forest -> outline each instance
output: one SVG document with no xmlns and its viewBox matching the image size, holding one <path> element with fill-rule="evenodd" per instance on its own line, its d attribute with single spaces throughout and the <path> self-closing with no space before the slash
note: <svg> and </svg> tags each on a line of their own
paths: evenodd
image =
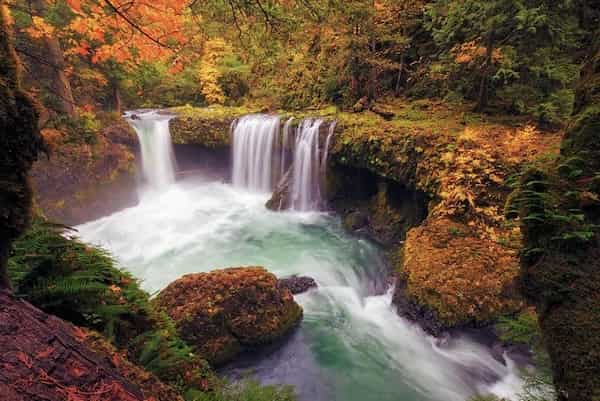
<svg viewBox="0 0 600 401">
<path fill-rule="evenodd" d="M 600 179 L 600 0 L 0 0 L 0 400 L 13 401 L 600 401 Z"/>
</svg>

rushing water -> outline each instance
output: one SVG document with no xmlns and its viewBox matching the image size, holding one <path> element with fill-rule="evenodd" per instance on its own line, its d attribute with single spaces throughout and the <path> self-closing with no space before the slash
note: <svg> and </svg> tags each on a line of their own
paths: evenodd
<svg viewBox="0 0 600 401">
<path fill-rule="evenodd" d="M 234 185 L 256 191 L 271 191 L 275 183 L 273 175 L 275 161 L 273 159 L 277 148 L 280 125 L 280 120 L 279 116 L 263 115 L 249 115 L 239 119 L 232 127 L 233 153 L 233 167 L 232 180 Z"/>
<path fill-rule="evenodd" d="M 399 317 L 391 305 L 391 295 L 386 290 L 386 274 L 380 250 L 367 241 L 346 235 L 335 217 L 323 213 L 290 211 L 281 213 L 268 211 L 264 206 L 269 194 L 197 177 L 171 185 L 162 191 L 146 191 L 139 205 L 78 227 L 81 237 L 86 241 L 105 246 L 135 275 L 143 280 L 143 286 L 151 292 L 159 290 L 185 273 L 205 271 L 228 266 L 262 265 L 279 276 L 302 274 L 315 278 L 319 287 L 295 298 L 304 307 L 304 320 L 300 327 L 288 341 L 272 350 L 248 357 L 224 371 L 236 378 L 245 368 L 265 383 L 295 384 L 301 401 L 463 401 L 475 392 L 492 392 L 498 395 L 512 397 L 521 384 L 509 359 L 505 365 L 493 358 L 489 350 L 466 336 L 440 341 L 428 336 L 418 327 Z"/>
<path fill-rule="evenodd" d="M 174 116 L 150 110 L 135 111 L 126 115 L 128 121 L 136 132 L 139 140 L 141 151 L 143 177 L 145 181 L 151 188 L 158 189 L 164 188 L 175 182 L 174 165 L 174 158 L 169 127 L 169 120 Z"/>
</svg>

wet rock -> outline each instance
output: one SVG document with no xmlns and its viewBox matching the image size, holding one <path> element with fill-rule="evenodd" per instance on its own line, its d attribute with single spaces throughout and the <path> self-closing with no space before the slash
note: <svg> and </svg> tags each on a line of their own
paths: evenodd
<svg viewBox="0 0 600 401">
<path fill-rule="evenodd" d="M 293 276 L 287 277 L 279 279 L 278 285 L 280 289 L 281 288 L 287 289 L 294 295 L 306 292 L 312 288 L 317 288 L 317 283 L 313 278 L 305 276 L 299 276 L 295 275 Z"/>
<path fill-rule="evenodd" d="M 352 211 L 344 217 L 343 221 L 343 225 L 346 230 L 353 232 L 361 229 L 369 225 L 369 219 L 368 214 L 361 211 Z"/>
<path fill-rule="evenodd" d="M 271 198 L 267 201 L 266 206 L 269 210 L 277 211 L 289 209 L 291 205 L 290 192 L 291 181 L 292 173 L 292 168 L 290 168 L 283 176 L 280 181 L 273 193 Z"/>
<path fill-rule="evenodd" d="M 448 328 L 439 319 L 436 312 L 424 305 L 421 305 L 409 296 L 406 291 L 406 285 L 405 280 L 397 279 L 392 302 L 396 307 L 399 315 L 413 322 L 418 323 L 421 328 L 431 335 L 438 337 L 444 333 Z"/>
<path fill-rule="evenodd" d="M 289 332 L 302 319 L 302 309 L 294 300 L 291 292 L 286 288 L 281 288 L 276 277 L 261 267 L 239 267 L 204 273 L 186 275 L 172 283 L 159 294 L 155 302 L 174 320 L 181 337 L 194 347 L 198 354 L 213 364 L 219 365 L 231 360 L 242 351 L 277 340 Z"/>
</svg>

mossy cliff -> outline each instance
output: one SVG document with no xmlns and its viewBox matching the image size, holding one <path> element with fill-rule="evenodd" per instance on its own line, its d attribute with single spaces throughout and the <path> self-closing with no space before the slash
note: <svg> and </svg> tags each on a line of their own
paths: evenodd
<svg viewBox="0 0 600 401">
<path fill-rule="evenodd" d="M 85 140 L 79 135 L 71 135 L 64 127 L 60 129 L 43 129 L 42 134 L 49 148 L 48 157 L 43 157 L 34 164 L 31 172 L 36 204 L 47 217 L 66 224 L 75 225 L 89 220 L 98 218 L 119 208 L 129 206 L 136 202 L 137 194 L 131 189 L 135 182 L 135 153 L 138 145 L 135 133 L 126 121 L 118 117 L 113 117 L 103 123 L 107 127 L 91 134 L 89 140 Z"/>
<path fill-rule="evenodd" d="M 29 225 L 32 202 L 32 191 L 28 176 L 29 171 L 38 154 L 44 147 L 38 128 L 38 112 L 31 98 L 21 87 L 20 66 L 13 47 L 12 42 L 7 5 L 2 1 L 0 5 L 0 163 L 0 288 L 10 287 L 6 269 L 6 264 L 11 242 L 21 234 Z"/>
<path fill-rule="evenodd" d="M 502 121 L 494 121 L 483 115 L 469 113 L 467 108 L 432 102 L 405 102 L 393 100 L 379 106 L 393 112 L 395 117 L 388 121 L 370 112 L 338 115 L 340 129 L 331 152 L 332 170 L 341 168 L 367 171 L 371 180 L 384 181 L 404 188 L 405 202 L 426 202 L 424 221 L 405 221 L 411 214 L 394 205 L 400 203 L 396 196 L 386 202 L 380 191 L 374 193 L 369 219 L 374 228 L 370 231 L 385 231 L 396 222 L 405 222 L 395 242 L 389 247 L 397 275 L 395 302 L 401 306 L 401 313 L 419 320 L 427 316 L 426 328 L 435 333 L 442 327 L 470 324 L 484 324 L 503 314 L 514 312 L 524 305 L 517 292 L 519 228 L 507 222 L 503 214 L 504 204 L 510 190 L 505 182 L 535 155 L 555 149 L 560 135 L 544 133 L 522 122 L 511 126 Z M 406 200 L 406 192 L 422 196 Z M 350 176 L 348 180 L 356 181 L 363 172 Z"/>
<path fill-rule="evenodd" d="M 524 294 L 537 308 L 544 341 L 551 357 L 554 380 L 557 390 L 558 400 L 600 401 L 600 288 L 600 114 L 598 86 L 594 86 L 585 96 L 588 101 L 568 129 L 562 144 L 560 156 L 550 161 L 530 168 L 523 174 L 513 197 L 509 213 L 520 218 L 524 239 L 524 248 L 521 254 L 521 282 Z M 596 55 L 596 66 L 591 71 L 596 83 L 600 83 L 600 61 Z"/>
<path fill-rule="evenodd" d="M 229 107 L 215 106 L 203 108 L 198 108 L 186 106 L 169 109 L 177 114 L 177 117 L 170 121 L 171 136 L 174 144 L 186 144 L 201 145 L 208 148 L 214 148 L 231 146 L 230 127 L 233 121 L 239 117 L 252 112 L 253 108 L 239 107 Z"/>
</svg>

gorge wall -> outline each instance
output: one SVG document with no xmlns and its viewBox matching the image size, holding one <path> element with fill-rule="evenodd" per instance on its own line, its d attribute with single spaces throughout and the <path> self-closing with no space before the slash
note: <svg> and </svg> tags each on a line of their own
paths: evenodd
<svg viewBox="0 0 600 401">
<path fill-rule="evenodd" d="M 345 113 L 330 109 L 299 113 L 280 113 L 282 125 L 292 115 L 297 121 L 310 115 L 338 122 L 331 143 L 324 191 L 329 207 L 340 214 L 347 230 L 372 238 L 386 248 L 397 280 L 394 298 L 401 314 L 421 322 L 432 334 L 448 327 L 486 324 L 499 316 L 517 311 L 524 305 L 517 291 L 520 238 L 519 227 L 504 218 L 504 204 L 511 190 L 507 184 L 508 178 L 536 155 L 552 149 L 560 139 L 560 134 L 542 133 L 526 123 L 510 126 L 501 122 L 470 118 L 463 110 L 432 102 L 401 102 L 397 104 L 382 104 L 378 108 L 394 110 L 392 119 L 368 111 L 361 113 Z M 236 108 L 220 108 L 215 112 L 187 108 L 170 124 L 174 141 L 224 149 L 230 146 L 229 126 L 238 117 L 249 111 Z M 276 190 L 273 205 L 279 204 L 281 194 Z"/>
</svg>

